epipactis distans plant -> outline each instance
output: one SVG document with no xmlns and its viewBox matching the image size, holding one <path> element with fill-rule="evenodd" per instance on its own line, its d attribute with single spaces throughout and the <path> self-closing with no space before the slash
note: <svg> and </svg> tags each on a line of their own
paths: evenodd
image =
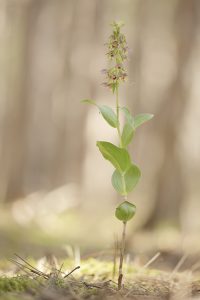
<svg viewBox="0 0 200 300">
<path fill-rule="evenodd" d="M 130 154 L 128 150 L 128 146 L 131 142 L 135 134 L 136 129 L 145 122 L 151 119 L 154 115 L 150 114 L 139 114 L 135 116 L 132 115 L 127 107 L 120 107 L 119 100 L 119 86 L 126 80 L 127 76 L 124 64 L 127 59 L 127 44 L 125 35 L 121 31 L 122 23 L 113 22 L 112 27 L 112 32 L 106 44 L 108 49 L 107 54 L 110 64 L 110 68 L 102 70 L 106 77 L 106 81 L 102 84 L 111 89 L 115 97 L 115 112 L 111 107 L 104 105 L 98 105 L 95 101 L 88 99 L 82 101 L 82 102 L 95 105 L 99 110 L 102 116 L 111 127 L 116 128 L 118 136 L 119 142 L 118 146 L 106 141 L 97 141 L 97 146 L 104 158 L 110 162 L 114 167 L 115 169 L 112 176 L 112 184 L 115 190 L 122 196 L 124 201 L 116 208 L 115 214 L 116 218 L 123 222 L 123 228 L 120 252 L 119 272 L 118 281 L 118 287 L 120 290 L 122 286 L 123 270 L 123 264 L 125 248 L 126 226 L 127 222 L 131 220 L 135 214 L 136 210 L 136 206 L 134 204 L 127 201 L 127 197 L 139 181 L 141 174 L 140 169 L 132 162 Z M 122 127 L 120 123 L 120 113 L 123 113 L 125 120 Z"/>
</svg>

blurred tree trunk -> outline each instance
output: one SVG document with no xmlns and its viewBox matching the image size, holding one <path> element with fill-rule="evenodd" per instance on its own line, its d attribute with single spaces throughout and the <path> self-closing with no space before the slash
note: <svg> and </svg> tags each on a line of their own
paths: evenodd
<svg viewBox="0 0 200 300">
<path fill-rule="evenodd" d="M 181 128 L 181 123 L 186 112 L 187 104 L 187 100 L 190 91 L 189 82 L 185 83 L 185 77 L 191 56 L 192 56 L 194 41 L 196 37 L 196 32 L 198 16 L 198 11 L 200 8 L 200 3 L 196 0 L 189 1 L 185 0 L 180 0 L 178 4 L 174 22 L 174 30 L 176 35 L 177 45 L 177 68 L 176 75 L 168 90 L 165 98 L 156 114 L 157 116 L 154 130 L 159 134 L 159 139 L 163 145 L 164 153 L 162 163 L 157 175 L 157 185 L 155 199 L 155 207 L 145 227 L 148 228 L 163 223 L 176 225 L 180 225 L 180 216 L 181 206 L 184 200 L 185 194 L 184 167 L 181 163 L 180 158 L 180 153 L 177 151 L 179 142 L 178 137 L 178 133 Z"/>
<path fill-rule="evenodd" d="M 27 1 L 2 1 L 2 7 L 1 11 L 5 18 L 5 51 L 1 53 L 1 59 L 7 63 L 1 75 L 5 77 L 4 81 L 5 87 L 1 89 L 4 106 L 1 120 L 1 139 L 0 160 L 1 164 L 0 177 L 0 200 L 16 198 L 41 189 L 50 190 L 70 182 L 74 182 L 80 184 L 85 145 L 84 130 L 86 119 L 86 110 L 80 108 L 80 93 L 84 98 L 93 88 L 93 81 L 88 80 L 87 70 L 90 59 L 90 50 L 95 39 L 96 25 L 95 18 L 100 5 L 98 1 L 62 1 L 46 0 L 38 1 L 31 0 Z"/>
<path fill-rule="evenodd" d="M 23 164 L 25 147 L 25 138 L 26 128 L 25 124 L 27 120 L 27 99 L 24 97 L 26 76 L 25 66 L 27 61 L 26 42 L 28 19 L 27 11 L 28 11 L 29 2 L 21 1 L 20 4 L 14 1 L 1 1 L 1 13 L 4 14 L 4 32 L 3 34 L 5 38 L 2 44 L 1 59 L 4 63 L 1 69 L 2 85 L 1 92 L 1 106 L 3 105 L 1 112 L 1 124 L 0 128 L 1 132 L 1 138 L 0 161 L 1 166 L 0 173 L 0 199 L 1 201 L 14 195 L 17 197 L 22 191 Z"/>
</svg>

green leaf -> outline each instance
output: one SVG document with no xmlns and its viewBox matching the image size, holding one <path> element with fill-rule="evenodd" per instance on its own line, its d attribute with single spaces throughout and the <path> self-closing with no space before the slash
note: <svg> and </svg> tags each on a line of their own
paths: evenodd
<svg viewBox="0 0 200 300">
<path fill-rule="evenodd" d="M 127 150 L 120 148 L 116 146 L 111 143 L 103 141 L 99 141 L 98 140 L 97 145 L 101 153 L 105 159 L 110 161 L 113 166 L 121 173 L 123 174 L 126 170 L 128 170 L 131 165 L 131 160 L 128 152 L 127 151 Z"/>
<path fill-rule="evenodd" d="M 125 123 L 125 125 L 124 125 L 121 138 L 122 142 L 124 148 L 128 147 L 127 146 L 131 141 L 134 135 L 135 130 L 133 126 L 129 123 Z"/>
<path fill-rule="evenodd" d="M 117 117 L 114 111 L 109 107 L 105 105 L 101 105 L 103 106 L 98 106 L 101 113 L 103 117 L 107 122 L 109 125 L 115 128 L 118 126 L 118 122 Z"/>
<path fill-rule="evenodd" d="M 98 107 L 103 117 L 107 122 L 109 125 L 115 128 L 118 126 L 118 122 L 117 117 L 115 113 L 112 109 L 113 108 L 107 107 L 109 106 L 103 105 L 101 106 L 97 105 L 95 101 L 90 99 L 85 99 L 81 101 L 83 103 L 90 104 L 94 105 Z"/>
<path fill-rule="evenodd" d="M 127 109 L 129 108 L 123 107 L 120 109 L 124 112 L 126 120 L 126 123 L 130 123 L 128 124 L 133 125 L 134 123 L 134 119 L 129 110 Z"/>
<path fill-rule="evenodd" d="M 80 102 L 82 103 L 91 104 L 97 106 L 96 102 L 93 100 L 89 99 L 85 99 Z"/>
<path fill-rule="evenodd" d="M 123 126 L 122 137 L 122 141 L 123 147 L 125 147 L 126 148 L 127 146 L 131 141 L 134 135 L 135 128 L 134 127 L 134 119 L 127 107 L 124 107 L 120 109 L 124 112 L 126 121 L 124 127 Z"/>
<path fill-rule="evenodd" d="M 154 115 L 152 114 L 139 114 L 135 116 L 134 119 L 134 127 L 135 129 L 144 123 L 152 119 Z"/>
<path fill-rule="evenodd" d="M 153 118 L 153 114 L 139 114 L 134 117 L 132 116 L 130 112 L 126 107 L 122 107 L 121 109 L 124 113 L 126 118 L 126 123 L 128 123 L 134 127 L 134 129 L 135 129 L 144 123 L 148 121 Z"/>
<path fill-rule="evenodd" d="M 115 189 L 118 193 L 122 195 L 126 195 L 131 192 L 138 182 L 140 178 L 141 174 L 140 170 L 139 169 L 136 165 L 132 164 L 128 170 L 123 174 L 122 174 L 117 170 L 115 170 L 112 176 L 112 184 Z"/>
<path fill-rule="evenodd" d="M 112 184 L 114 188 L 119 194 L 123 195 L 127 195 L 126 187 L 124 181 L 124 175 L 123 175 L 117 170 L 115 170 L 113 174 L 111 179 L 112 183 Z"/>
<path fill-rule="evenodd" d="M 116 209 L 115 214 L 116 218 L 120 220 L 121 221 L 126 222 L 133 218 L 136 212 L 136 206 L 133 204 L 127 201 L 125 201 L 119 205 Z"/>
</svg>

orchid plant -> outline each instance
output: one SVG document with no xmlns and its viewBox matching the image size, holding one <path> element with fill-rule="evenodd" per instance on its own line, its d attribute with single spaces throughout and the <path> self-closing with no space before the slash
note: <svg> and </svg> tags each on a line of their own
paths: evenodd
<svg viewBox="0 0 200 300">
<path fill-rule="evenodd" d="M 107 55 L 109 62 L 109 68 L 103 70 L 106 79 L 103 85 L 109 88 L 115 96 L 115 110 L 106 105 L 98 105 L 95 101 L 88 99 L 83 100 L 82 102 L 94 105 L 98 108 L 102 116 L 110 126 L 116 129 L 118 137 L 118 145 L 115 145 L 107 141 L 97 141 L 97 146 L 104 158 L 110 162 L 113 165 L 114 169 L 111 180 L 114 188 L 122 197 L 123 201 L 117 206 L 115 213 L 116 218 L 122 222 L 123 228 L 120 249 L 119 271 L 118 278 L 118 289 L 121 289 L 123 276 L 123 263 L 125 251 L 126 229 L 127 222 L 133 218 L 136 212 L 136 206 L 127 200 L 129 194 L 134 188 L 140 179 L 141 173 L 140 169 L 132 160 L 128 147 L 132 140 L 138 127 L 153 117 L 153 114 L 140 114 L 133 116 L 127 107 L 121 107 L 119 99 L 119 86 L 127 80 L 127 74 L 125 64 L 127 57 L 128 49 L 125 35 L 121 31 L 123 24 L 118 22 L 111 23 L 112 28 L 112 32 L 106 44 L 107 48 Z M 120 114 L 124 114 L 124 122 L 122 123 L 120 119 Z"/>
</svg>

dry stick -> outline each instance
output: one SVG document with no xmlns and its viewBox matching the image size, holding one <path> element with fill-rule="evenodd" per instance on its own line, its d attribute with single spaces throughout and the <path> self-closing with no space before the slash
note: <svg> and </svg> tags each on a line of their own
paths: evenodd
<svg viewBox="0 0 200 300">
<path fill-rule="evenodd" d="M 72 274 L 75 270 L 80 269 L 80 266 L 75 267 L 74 269 L 64 276 L 64 278 L 65 278 Z"/>
<path fill-rule="evenodd" d="M 85 282 L 82 283 L 88 288 L 96 288 L 101 289 L 102 287 L 98 285 L 93 284 L 89 284 Z"/>
<path fill-rule="evenodd" d="M 118 285 L 118 289 L 120 290 L 122 286 L 123 272 L 123 264 L 125 248 L 126 231 L 126 226 L 127 222 L 123 222 L 123 229 L 121 242 L 120 257 L 119 270 Z"/>
</svg>

